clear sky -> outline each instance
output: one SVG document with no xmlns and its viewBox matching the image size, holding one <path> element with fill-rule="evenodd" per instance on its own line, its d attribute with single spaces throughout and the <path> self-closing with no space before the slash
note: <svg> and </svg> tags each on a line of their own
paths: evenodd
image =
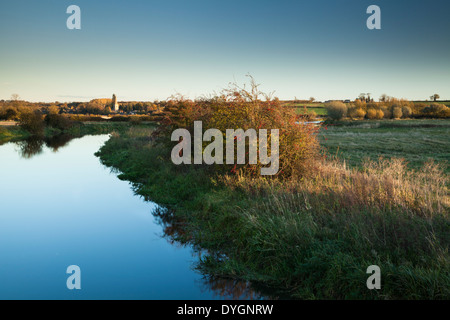
<svg viewBox="0 0 450 320">
<path fill-rule="evenodd" d="M 376 99 L 383 93 L 401 98 L 424 99 L 437 92 L 443 98 L 450 99 L 450 0 L 436 0 L 316 0 L 312 1 L 292 0 L 135 0 L 119 1 L 87 0 L 0 1 L 0 99 L 9 99 L 14 92 L 23 99 L 33 101 L 87 101 L 94 98 L 109 97 L 115 92 L 119 100 L 145 100 L 164 99 L 177 92 L 193 97 L 218 91 L 230 82 L 245 83 L 247 74 L 253 75 L 264 91 L 273 92 L 282 99 L 305 98 L 314 97 L 319 100 L 356 98 L 361 92 L 370 92 Z M 381 7 L 382 30 L 367 30 L 367 7 L 373 3 Z M 70 30 L 66 28 L 67 8 L 71 3 L 81 7 L 81 30 Z"/>
</svg>

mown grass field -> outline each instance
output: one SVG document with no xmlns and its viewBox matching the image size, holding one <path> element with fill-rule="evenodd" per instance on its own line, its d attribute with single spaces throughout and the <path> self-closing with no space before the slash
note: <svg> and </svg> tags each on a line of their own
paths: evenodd
<svg viewBox="0 0 450 320">
<path fill-rule="evenodd" d="M 409 168 L 420 168 L 428 159 L 433 159 L 438 162 L 444 163 L 450 160 L 450 120 L 383 120 L 381 121 L 344 121 L 324 126 L 321 130 L 319 136 L 322 145 L 331 156 L 335 156 L 346 161 L 349 166 L 360 166 L 364 158 L 378 159 L 379 157 L 390 158 L 404 158 L 409 164 Z M 446 172 L 450 171 L 447 163 Z"/>
</svg>

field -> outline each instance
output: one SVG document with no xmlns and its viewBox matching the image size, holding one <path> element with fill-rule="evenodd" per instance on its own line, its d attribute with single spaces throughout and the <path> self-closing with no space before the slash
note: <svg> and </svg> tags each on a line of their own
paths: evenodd
<svg viewBox="0 0 450 320">
<path fill-rule="evenodd" d="M 356 121 L 340 122 L 333 125 L 324 126 L 319 136 L 321 145 L 325 147 L 329 154 L 345 160 L 349 166 L 359 166 L 364 158 L 370 157 L 373 161 L 381 156 L 385 158 L 403 158 L 409 163 L 409 167 L 417 169 L 430 159 L 443 163 L 450 160 L 450 120 L 385 120 L 381 121 Z M 449 165 L 445 171 L 449 172 Z"/>
</svg>

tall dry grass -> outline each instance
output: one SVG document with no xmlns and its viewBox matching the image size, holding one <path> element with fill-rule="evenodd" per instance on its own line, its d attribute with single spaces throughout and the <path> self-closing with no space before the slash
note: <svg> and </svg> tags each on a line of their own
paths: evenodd
<svg viewBox="0 0 450 320">
<path fill-rule="evenodd" d="M 329 160 L 316 163 L 309 175 L 300 180 L 293 179 L 286 181 L 260 179 L 249 179 L 242 176 L 238 177 L 224 177 L 225 183 L 229 186 L 234 188 L 238 187 L 250 194 L 264 193 L 285 199 L 289 195 L 302 196 L 297 200 L 302 203 L 316 204 L 320 207 L 328 206 L 328 210 L 344 210 L 356 211 L 366 208 L 382 210 L 400 209 L 406 213 L 428 217 L 438 214 L 448 214 L 450 205 L 448 186 L 449 180 L 442 166 L 431 161 L 426 163 L 421 170 L 411 170 L 407 168 L 407 163 L 402 159 L 385 159 L 381 158 L 377 161 L 366 160 L 363 165 L 363 170 L 348 167 L 342 162 Z"/>
</svg>

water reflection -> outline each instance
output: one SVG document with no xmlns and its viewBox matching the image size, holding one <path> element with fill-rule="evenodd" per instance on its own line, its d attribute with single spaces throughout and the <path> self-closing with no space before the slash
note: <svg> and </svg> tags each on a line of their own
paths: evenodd
<svg viewBox="0 0 450 320">
<path fill-rule="evenodd" d="M 199 285 L 205 291 L 209 291 L 213 292 L 215 296 L 224 299 L 243 300 L 241 299 L 252 300 L 260 300 L 269 297 L 273 299 L 277 298 L 271 289 L 250 282 L 227 278 L 212 276 L 205 273 Z M 192 246 L 190 237 L 185 229 L 187 223 L 179 218 L 170 210 L 160 207 L 156 207 L 152 213 L 156 219 L 156 221 L 162 228 L 163 232 L 163 236 L 167 241 L 173 245 L 184 246 Z M 193 247 L 194 255 L 197 255 L 196 269 L 200 270 L 204 270 L 203 262 L 207 257 L 215 260 L 221 260 L 224 256 L 216 252 L 212 252 L 199 248 Z"/>
<path fill-rule="evenodd" d="M 51 149 L 53 152 L 57 152 L 60 148 L 64 147 L 72 140 L 77 137 L 71 135 L 65 134 L 61 134 L 54 136 L 48 137 L 32 136 L 26 139 L 15 142 L 16 146 L 20 149 L 18 151 L 22 158 L 29 159 L 42 153 L 44 145 Z"/>
</svg>

